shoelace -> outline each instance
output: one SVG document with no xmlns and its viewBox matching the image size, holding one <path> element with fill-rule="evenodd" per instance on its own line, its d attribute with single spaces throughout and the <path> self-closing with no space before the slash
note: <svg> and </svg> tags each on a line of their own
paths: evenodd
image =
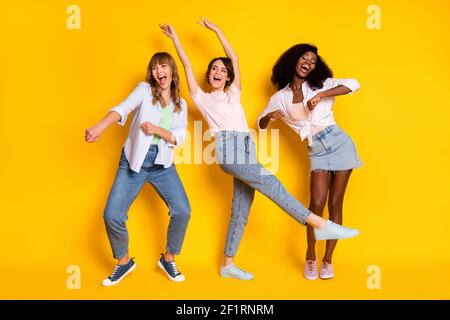
<svg viewBox="0 0 450 320">
<path fill-rule="evenodd" d="M 346 230 L 346 228 L 341 225 L 338 224 L 333 222 L 331 224 L 332 228 L 336 229 L 337 231 L 342 232 Z"/>
<path fill-rule="evenodd" d="M 233 265 L 234 267 L 235 268 L 241 273 L 245 275 L 245 274 L 249 273 L 245 271 L 242 269 L 241 269 L 235 265 Z"/>
<path fill-rule="evenodd" d="M 314 261 L 307 261 L 307 266 L 308 272 L 313 272 L 314 270 Z"/>
<path fill-rule="evenodd" d="M 113 272 L 109 277 L 111 280 L 114 279 L 115 276 L 119 270 L 121 266 L 120 265 L 116 265 L 116 266 L 113 271 Z"/>
<path fill-rule="evenodd" d="M 326 262 L 323 262 L 322 264 L 322 268 L 323 270 L 327 270 L 328 269 L 328 265 L 330 265 Z"/>
<path fill-rule="evenodd" d="M 174 273 L 176 275 L 180 273 L 177 269 L 177 267 L 175 261 L 171 261 L 173 262 L 169 262 L 170 266 L 171 266 Z"/>
</svg>

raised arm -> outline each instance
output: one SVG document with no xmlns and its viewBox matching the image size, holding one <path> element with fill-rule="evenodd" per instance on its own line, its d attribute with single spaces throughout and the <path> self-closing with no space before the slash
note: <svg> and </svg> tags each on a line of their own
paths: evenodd
<svg viewBox="0 0 450 320">
<path fill-rule="evenodd" d="M 219 27 L 208 20 L 200 16 L 201 20 L 197 23 L 215 32 L 219 39 L 222 45 L 227 57 L 232 61 L 235 77 L 233 83 L 237 88 L 241 89 L 241 82 L 240 71 L 239 67 L 238 58 L 231 45 Z"/>
<path fill-rule="evenodd" d="M 186 78 L 188 85 L 189 90 L 191 95 L 195 95 L 197 93 L 198 85 L 192 67 L 188 58 L 175 31 L 173 27 L 168 24 L 163 24 L 165 25 L 160 24 L 160 29 L 161 27 L 163 33 L 170 38 L 173 42 L 178 55 L 184 67 Z"/>
</svg>

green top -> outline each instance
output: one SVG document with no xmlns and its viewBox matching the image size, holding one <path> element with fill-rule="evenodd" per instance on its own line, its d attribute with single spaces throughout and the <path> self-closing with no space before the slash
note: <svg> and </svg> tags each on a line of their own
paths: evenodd
<svg viewBox="0 0 450 320">
<path fill-rule="evenodd" d="M 166 130 L 170 130 L 172 127 L 173 119 L 173 115 L 172 104 L 170 104 L 166 106 L 161 108 L 159 126 Z M 158 142 L 161 138 L 157 135 L 154 135 L 151 144 L 158 144 Z"/>
</svg>

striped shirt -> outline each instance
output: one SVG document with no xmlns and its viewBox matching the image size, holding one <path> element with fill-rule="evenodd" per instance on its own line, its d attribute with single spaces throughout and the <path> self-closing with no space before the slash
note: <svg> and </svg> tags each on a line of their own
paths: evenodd
<svg viewBox="0 0 450 320">
<path fill-rule="evenodd" d="M 300 136 L 301 140 L 308 139 L 308 145 L 312 146 L 313 127 L 325 127 L 336 124 L 333 114 L 332 107 L 335 99 L 332 97 L 322 98 L 313 110 L 308 115 L 307 119 L 301 119 L 292 116 L 292 112 L 287 111 L 291 108 L 293 101 L 293 93 L 288 84 L 286 87 L 276 92 L 270 99 L 267 106 L 258 119 L 257 125 L 260 130 L 264 130 L 259 125 L 260 120 L 269 113 L 275 111 L 279 110 L 284 114 L 283 121 L 296 132 Z M 356 91 L 360 88 L 359 82 L 354 79 L 340 79 L 328 78 L 324 81 L 322 89 L 313 90 L 305 80 L 302 85 L 302 92 L 304 98 L 302 102 L 304 106 L 307 106 L 307 102 L 319 93 L 333 88 L 339 85 L 343 85 L 351 90 L 350 94 Z"/>
</svg>

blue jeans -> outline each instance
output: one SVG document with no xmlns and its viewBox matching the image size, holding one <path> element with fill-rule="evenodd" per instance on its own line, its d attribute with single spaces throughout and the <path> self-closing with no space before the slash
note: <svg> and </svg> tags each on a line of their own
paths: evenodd
<svg viewBox="0 0 450 320">
<path fill-rule="evenodd" d="M 277 178 L 257 162 L 255 145 L 249 133 L 232 131 L 222 131 L 216 134 L 215 146 L 216 148 L 216 159 L 223 171 L 233 176 L 233 195 L 231 215 L 231 219 L 229 223 L 224 254 L 233 257 L 235 256 L 244 232 L 248 219 L 249 212 L 254 198 L 255 189 L 263 194 L 270 199 L 297 221 L 303 225 L 306 225 L 306 220 L 311 212 L 307 209 L 293 196 L 288 192 Z"/>
<path fill-rule="evenodd" d="M 190 216 L 191 209 L 184 188 L 176 170 L 175 165 L 165 169 L 163 165 L 155 165 L 155 161 L 158 151 L 157 145 L 151 145 L 139 173 L 134 172 L 130 169 L 129 164 L 123 151 L 121 155 L 119 167 L 104 212 L 104 219 L 108 236 L 112 249 L 114 258 L 119 259 L 123 257 L 128 251 L 128 244 L 129 240 L 126 222 L 128 218 L 127 213 L 130 206 L 143 186 L 145 182 L 149 182 L 155 189 L 165 202 L 169 209 L 170 221 L 167 234 L 167 244 L 166 248 L 167 252 L 174 254 L 179 254 L 182 246 Z"/>
</svg>

